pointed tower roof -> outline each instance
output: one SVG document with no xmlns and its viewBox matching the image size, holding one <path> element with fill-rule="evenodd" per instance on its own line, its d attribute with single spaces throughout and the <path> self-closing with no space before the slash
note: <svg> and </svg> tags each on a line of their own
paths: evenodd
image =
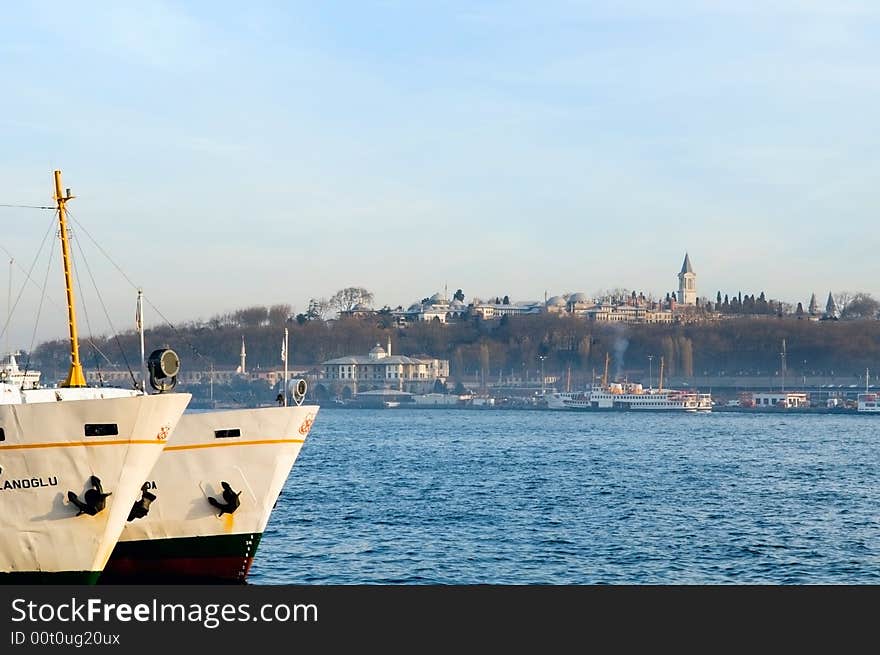
<svg viewBox="0 0 880 655">
<path fill-rule="evenodd" d="M 829 292 L 828 299 L 826 305 L 826 314 L 829 316 L 836 316 L 839 312 L 833 296 L 831 292 Z"/>
<path fill-rule="evenodd" d="M 681 274 L 689 273 L 693 274 L 694 273 L 689 257 L 688 253 L 686 253 L 680 273 Z"/>
</svg>

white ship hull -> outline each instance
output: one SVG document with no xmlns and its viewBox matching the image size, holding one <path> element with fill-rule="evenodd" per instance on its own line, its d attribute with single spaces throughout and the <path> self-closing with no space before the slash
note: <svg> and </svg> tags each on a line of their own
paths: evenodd
<svg viewBox="0 0 880 655">
<path fill-rule="evenodd" d="M 151 492 L 155 497 L 146 516 L 128 522 L 100 582 L 243 582 L 248 574 L 255 552 L 283 486 L 317 415 L 318 406 L 292 406 L 222 411 L 193 412 L 184 415 L 163 454 L 148 477 Z M 222 502 L 222 481 L 239 494 L 240 505 L 231 513 L 222 513 L 207 500 L 212 497 Z"/>
<path fill-rule="evenodd" d="M 125 397 L 112 397 L 114 392 L 91 389 L 44 390 L 27 392 L 7 391 L 7 403 L 0 405 L 0 573 L 0 582 L 93 582 L 104 567 L 124 527 L 133 502 L 139 495 L 142 482 L 159 458 L 168 438 L 189 402 L 190 394 L 151 396 L 122 392 Z M 68 492 L 74 492 L 81 500 L 92 487 L 89 477 L 97 475 L 106 494 L 106 506 L 95 515 L 81 514 L 68 498 Z M 116 434 L 86 436 L 86 425 L 115 426 Z"/>
<path fill-rule="evenodd" d="M 857 412 L 869 414 L 880 413 L 880 393 L 863 393 L 858 395 L 857 402 Z"/>
</svg>

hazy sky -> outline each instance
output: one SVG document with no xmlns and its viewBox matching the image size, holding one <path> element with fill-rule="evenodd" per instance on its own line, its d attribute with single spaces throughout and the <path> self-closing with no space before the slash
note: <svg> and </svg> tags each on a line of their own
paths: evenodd
<svg viewBox="0 0 880 655">
<path fill-rule="evenodd" d="M 702 296 L 742 291 L 805 304 L 814 290 L 823 302 L 829 290 L 880 292 L 878 268 L 880 185 L 880 6 L 875 2 L 780 1 L 389 2 L 11 3 L 0 18 L 0 203 L 48 204 L 55 167 L 74 192 L 71 213 L 172 322 L 196 319 L 254 304 L 288 303 L 303 312 L 310 297 L 329 296 L 344 286 L 363 286 L 374 292 L 377 306 L 407 304 L 449 286 L 471 296 L 506 295 L 521 301 L 566 292 L 626 287 L 660 295 L 675 288 L 683 256 L 689 250 Z M 0 245 L 15 255 L 14 297 L 51 221 L 51 212 L 0 208 Z M 133 326 L 134 292 L 98 254 L 88 260 L 115 328 Z M 65 336 L 61 281 L 45 251 L 33 270 L 40 282 L 48 272 L 51 302 L 44 303 L 35 339 Z M 11 347 L 29 348 L 40 294 L 32 286 L 12 317 Z M 100 302 L 86 304 L 93 333 L 109 331 Z M 2 307 L 7 306 L 9 257 L 1 251 Z M 92 288 L 87 272 L 79 270 L 82 286 Z"/>
</svg>

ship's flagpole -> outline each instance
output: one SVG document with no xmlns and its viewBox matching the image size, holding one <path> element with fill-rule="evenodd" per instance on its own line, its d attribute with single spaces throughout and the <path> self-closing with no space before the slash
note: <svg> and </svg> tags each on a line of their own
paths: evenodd
<svg viewBox="0 0 880 655">
<path fill-rule="evenodd" d="M 140 345 L 141 383 L 140 381 L 141 391 L 146 392 L 146 374 L 145 343 L 143 313 L 143 294 L 142 289 L 138 289 L 137 302 L 137 309 L 136 322 L 139 335 Z"/>
</svg>

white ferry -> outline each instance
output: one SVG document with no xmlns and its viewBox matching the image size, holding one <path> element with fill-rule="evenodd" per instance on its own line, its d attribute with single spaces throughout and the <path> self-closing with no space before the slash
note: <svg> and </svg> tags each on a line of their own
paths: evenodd
<svg viewBox="0 0 880 655">
<path fill-rule="evenodd" d="M 72 196 L 62 191 L 60 170 L 55 172 L 55 189 L 67 300 L 71 363 L 67 378 L 58 387 L 40 388 L 38 371 L 20 371 L 13 355 L 4 367 L 0 388 L 0 584 L 65 583 L 94 583 L 110 556 L 143 481 L 157 461 L 191 397 L 184 393 L 148 396 L 140 390 L 87 387 L 80 361 L 74 300 L 74 291 L 65 204 Z"/>
<path fill-rule="evenodd" d="M 588 410 L 678 411 L 701 412 L 710 412 L 712 408 L 711 395 L 693 391 L 646 389 L 639 383 L 612 383 L 588 392 L 564 393 L 551 394 L 547 400 L 548 408 L 553 409 Z"/>
<path fill-rule="evenodd" d="M 9 353 L 7 361 L 0 370 L 0 383 L 4 383 L 13 388 L 17 388 L 21 390 L 30 390 L 40 388 L 41 371 L 27 369 L 22 371 L 16 362 L 16 356 L 20 353 Z"/>
<path fill-rule="evenodd" d="M 868 392 L 864 393 L 859 393 L 857 399 L 857 413 L 880 413 L 880 393 L 872 392 Z"/>
<path fill-rule="evenodd" d="M 571 409 L 578 408 L 573 405 L 589 399 L 589 391 L 580 391 L 578 392 L 555 392 L 544 396 L 548 409 Z"/>
<path fill-rule="evenodd" d="M 688 390 L 662 389 L 662 357 L 661 361 L 660 384 L 658 389 L 645 389 L 641 383 L 607 383 L 608 358 L 606 358 L 606 370 L 602 385 L 582 392 L 560 392 L 547 395 L 547 406 L 551 409 L 592 410 L 674 411 L 710 412 L 713 406 L 711 395 Z"/>
</svg>

